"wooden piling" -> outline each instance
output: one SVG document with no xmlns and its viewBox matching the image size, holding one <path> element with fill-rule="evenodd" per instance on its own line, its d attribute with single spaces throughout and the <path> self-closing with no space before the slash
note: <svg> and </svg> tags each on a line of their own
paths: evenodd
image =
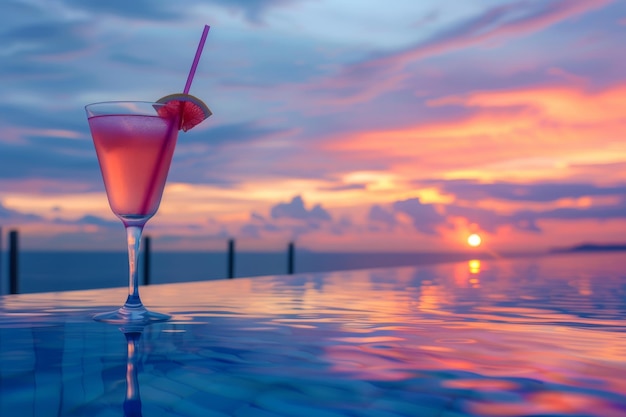
<svg viewBox="0 0 626 417">
<path fill-rule="evenodd" d="M 288 244 L 288 252 L 287 273 L 289 274 L 293 274 L 294 272 L 294 254 L 295 250 L 293 241 Z"/>
<path fill-rule="evenodd" d="M 18 254 L 19 246 L 18 242 L 19 238 L 17 230 L 11 230 L 9 233 L 9 294 L 17 294 L 19 289 L 18 284 Z"/>
<path fill-rule="evenodd" d="M 3 240 L 2 229 L 0 226 L 0 295 L 4 294 L 2 289 L 3 285 L 2 261 L 3 255 L 2 257 L 3 249 Z"/>
<path fill-rule="evenodd" d="M 151 277 L 151 271 L 150 267 L 151 263 L 151 236 L 145 236 L 143 240 L 143 285 L 150 285 Z"/>
<path fill-rule="evenodd" d="M 232 279 L 233 277 L 234 279 L 234 271 L 235 243 L 234 239 L 229 239 L 228 244 L 228 257 L 227 262 L 228 278 Z"/>
</svg>

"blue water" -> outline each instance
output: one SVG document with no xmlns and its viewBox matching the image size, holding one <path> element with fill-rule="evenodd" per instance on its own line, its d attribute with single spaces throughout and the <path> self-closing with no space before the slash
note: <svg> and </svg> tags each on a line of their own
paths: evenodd
<svg viewBox="0 0 626 417">
<path fill-rule="evenodd" d="M 22 251 L 19 255 L 19 278 L 18 293 L 27 293 L 75 290 L 126 286 L 128 282 L 127 270 L 128 266 L 127 255 L 123 252 L 52 252 Z M 465 260 L 474 258 L 483 259 L 489 258 L 487 254 L 473 253 L 325 253 L 305 251 L 296 251 L 294 259 L 294 272 L 320 272 L 429 264 Z M 224 279 L 228 277 L 226 252 L 152 252 L 150 267 L 150 280 L 153 284 Z M 248 277 L 286 274 L 288 266 L 287 252 L 240 252 L 235 254 L 234 277 Z M 8 294 L 8 265 L 6 252 L 2 257 L 0 267 L 0 294 Z M 140 259 L 140 277 L 143 276 L 142 266 L 144 261 Z"/>
<path fill-rule="evenodd" d="M 625 417 L 626 407 L 626 252 L 615 253 L 575 254 L 412 267 L 275 276 L 152 286 L 141 289 L 149 309 L 173 315 L 171 321 L 127 328 L 93 321 L 91 315 L 117 307 L 124 298 L 118 289 L 32 294 L 0 297 L 0 416 L 5 417 L 139 417 Z"/>
</svg>

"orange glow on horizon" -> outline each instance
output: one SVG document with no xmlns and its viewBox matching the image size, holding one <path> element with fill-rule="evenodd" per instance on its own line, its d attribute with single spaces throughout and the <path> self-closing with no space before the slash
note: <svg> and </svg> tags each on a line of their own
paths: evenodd
<svg viewBox="0 0 626 417">
<path fill-rule="evenodd" d="M 603 91 L 587 91 L 578 87 L 553 87 L 547 86 L 513 90 L 483 91 L 460 97 L 445 97 L 430 101 L 431 106 L 460 106 L 469 112 L 464 116 L 442 122 L 424 123 L 392 130 L 357 132 L 341 139 L 331 138 L 322 145 L 324 149 L 336 152 L 352 160 L 387 160 L 396 175 L 412 178 L 430 178 L 434 177 L 476 179 L 488 181 L 508 179 L 527 181 L 531 179 L 562 179 L 572 174 L 577 166 L 616 163 L 626 161 L 626 145 L 621 139 L 626 133 L 626 108 L 619 103 L 626 94 L 626 85 L 616 85 Z M 624 178 L 625 173 L 607 171 L 606 180 Z"/>
</svg>

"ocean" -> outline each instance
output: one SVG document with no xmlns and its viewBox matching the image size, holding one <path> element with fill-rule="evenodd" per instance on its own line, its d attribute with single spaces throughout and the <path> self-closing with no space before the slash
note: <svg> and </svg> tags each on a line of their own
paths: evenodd
<svg viewBox="0 0 626 417">
<path fill-rule="evenodd" d="M 128 285 L 128 264 L 126 252 L 58 252 L 20 251 L 18 259 L 18 293 L 62 291 L 114 287 L 123 287 Z M 294 253 L 294 273 L 307 273 L 429 264 L 476 259 L 486 259 L 492 257 L 483 253 L 326 253 L 299 250 Z M 155 251 L 151 254 L 150 271 L 150 284 L 224 279 L 228 278 L 228 256 L 226 252 L 161 252 Z M 234 265 L 234 277 L 247 277 L 288 274 L 288 261 L 286 252 L 241 252 L 235 254 Z M 8 256 L 5 250 L 0 259 L 0 294 L 7 294 L 9 286 L 8 265 Z M 143 280 L 143 259 L 140 259 L 140 284 Z"/>
</svg>

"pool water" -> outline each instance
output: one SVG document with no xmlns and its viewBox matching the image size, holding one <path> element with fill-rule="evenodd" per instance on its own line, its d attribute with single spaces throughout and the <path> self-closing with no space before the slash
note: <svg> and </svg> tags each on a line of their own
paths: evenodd
<svg viewBox="0 0 626 417">
<path fill-rule="evenodd" d="M 149 308 L 174 315 L 172 321 L 141 328 L 121 328 L 91 321 L 91 315 L 122 303 L 125 289 L 115 289 L 0 296 L 0 416 L 256 416 L 355 416 L 418 416 L 449 417 L 472 416 L 599 417 L 626 416 L 626 253 L 608 253 L 491 261 L 473 261 L 433 266 L 278 276 L 142 287 L 143 300 Z"/>
</svg>

